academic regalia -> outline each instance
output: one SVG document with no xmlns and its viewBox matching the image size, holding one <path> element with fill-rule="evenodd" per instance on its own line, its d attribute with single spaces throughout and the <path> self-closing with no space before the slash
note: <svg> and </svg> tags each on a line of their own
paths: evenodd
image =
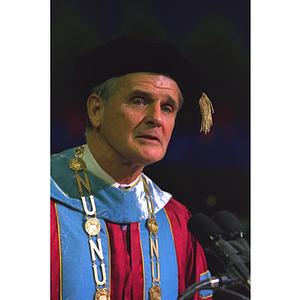
<svg viewBox="0 0 300 300">
<path fill-rule="evenodd" d="M 52 291 L 51 296 L 53 300 L 94 299 L 98 274 L 98 284 L 106 281 L 106 287 L 111 294 L 111 300 L 136 300 L 149 299 L 149 289 L 157 284 L 153 277 L 158 280 L 163 300 L 175 300 L 181 292 L 194 283 L 210 277 L 203 250 L 187 229 L 187 223 L 191 215 L 184 206 L 172 198 L 172 195 L 162 190 L 143 173 L 129 189 L 121 190 L 87 166 L 87 173 L 78 170 L 77 176 L 68 166 L 70 160 L 74 158 L 75 149 L 70 149 L 52 156 L 51 175 L 51 281 Z M 179 113 L 196 109 L 198 100 L 202 116 L 201 131 L 208 132 L 212 122 L 211 113 L 213 109 L 208 97 L 202 91 L 206 77 L 184 58 L 175 46 L 165 43 L 146 43 L 127 37 L 119 37 L 92 50 L 78 58 L 74 66 L 71 96 L 75 106 L 76 100 L 85 101 L 90 94 L 92 88 L 101 84 L 111 78 L 138 72 L 149 72 L 167 75 L 176 82 L 183 96 L 185 104 Z M 101 228 L 98 236 L 89 236 L 85 229 L 87 218 L 86 211 L 95 209 Z M 149 215 L 144 185 L 148 185 L 153 201 L 153 208 L 158 226 L 158 233 L 153 234 L 147 224 Z M 88 176 L 92 197 L 85 189 L 83 197 L 79 192 L 78 174 L 84 180 Z M 211 291 L 201 291 L 200 298 L 211 299 Z M 193 299 L 198 299 L 200 294 L 196 294 Z M 95 274 L 101 267 L 101 273 Z M 92 259 L 96 259 L 93 267 Z M 97 257 L 93 256 L 97 251 Z M 92 198 L 95 202 L 94 208 Z M 85 201 L 87 206 L 83 207 Z"/>
<path fill-rule="evenodd" d="M 152 284 L 151 271 L 151 262 L 149 244 L 149 232 L 146 225 L 148 218 L 148 212 L 143 183 L 141 177 L 146 178 L 153 201 L 155 214 L 159 229 L 157 235 L 158 241 L 160 272 L 160 286 L 163 300 L 175 300 L 181 292 L 194 283 L 210 277 L 203 250 L 187 229 L 187 223 L 192 214 L 181 204 L 172 198 L 171 194 L 161 190 L 153 181 L 143 174 L 131 188 L 123 191 L 110 184 L 92 172 L 87 168 L 87 173 L 95 202 L 98 219 L 102 227 L 99 235 L 101 239 L 105 267 L 107 289 L 111 292 L 111 300 L 131 299 L 136 300 L 149 299 L 149 290 Z M 74 172 L 68 167 L 69 162 L 74 156 L 76 147 L 52 156 L 51 163 L 51 299 L 56 300 L 94 299 L 96 288 L 93 272 L 88 236 L 84 228 L 86 219 Z M 193 299 L 211 299 L 211 291 L 204 291 L 200 295 L 196 294 Z M 97 256 L 96 264 L 99 269 L 100 261 Z"/>
</svg>

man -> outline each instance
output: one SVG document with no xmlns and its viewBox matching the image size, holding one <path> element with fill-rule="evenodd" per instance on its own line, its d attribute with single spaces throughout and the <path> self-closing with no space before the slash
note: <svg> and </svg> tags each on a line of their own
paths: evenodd
<svg viewBox="0 0 300 300">
<path fill-rule="evenodd" d="M 97 48 L 82 56 L 78 61 L 75 72 L 74 84 L 78 96 L 89 91 L 87 102 L 88 125 L 86 132 L 86 144 L 52 156 L 51 175 L 51 299 L 127 299 L 177 299 L 178 295 L 192 284 L 210 277 L 203 250 L 187 230 L 187 222 L 191 216 L 187 209 L 159 187 L 143 173 L 144 167 L 160 160 L 164 157 L 174 127 L 177 114 L 183 105 L 182 90 L 188 97 L 196 93 L 199 100 L 199 89 L 192 84 L 199 79 L 199 74 L 182 56 L 175 47 L 167 44 L 147 44 L 126 37 L 122 37 Z M 206 132 L 211 124 L 209 112 L 211 108 L 208 98 L 204 95 L 200 106 L 205 109 L 203 128 Z M 195 294 L 194 299 L 202 298 L 211 299 L 211 291 Z M 186 79 L 187 75 L 193 78 L 191 82 Z"/>
</svg>

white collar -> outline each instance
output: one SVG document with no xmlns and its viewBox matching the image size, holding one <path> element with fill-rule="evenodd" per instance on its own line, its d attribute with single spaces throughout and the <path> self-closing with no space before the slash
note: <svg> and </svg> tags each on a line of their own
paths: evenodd
<svg viewBox="0 0 300 300">
<path fill-rule="evenodd" d="M 127 187 L 131 187 L 136 184 L 139 179 L 139 177 L 131 183 L 129 184 L 120 184 L 102 169 L 95 159 L 90 150 L 88 146 L 87 144 L 84 150 L 83 159 L 86 163 L 88 169 L 93 173 L 111 185 L 116 187 L 118 188 Z"/>
</svg>

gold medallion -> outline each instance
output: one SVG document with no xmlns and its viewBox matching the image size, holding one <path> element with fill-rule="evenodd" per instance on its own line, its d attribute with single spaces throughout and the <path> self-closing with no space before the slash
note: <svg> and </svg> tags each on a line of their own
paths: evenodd
<svg viewBox="0 0 300 300">
<path fill-rule="evenodd" d="M 87 220 L 85 224 L 85 228 L 86 232 L 90 235 L 96 235 L 100 232 L 101 228 L 101 226 L 99 220 L 96 218 L 91 218 Z"/>
<path fill-rule="evenodd" d="M 85 169 L 86 168 L 86 164 L 85 161 L 80 158 L 74 158 L 69 161 L 69 166 L 72 170 L 77 171 L 81 171 Z"/>
<path fill-rule="evenodd" d="M 95 294 L 95 300 L 110 300 L 110 294 L 108 290 L 105 288 L 104 288 L 97 290 L 97 292 Z"/>
<path fill-rule="evenodd" d="M 156 234 L 158 231 L 158 225 L 155 218 L 150 218 L 147 223 L 149 232 L 151 233 L 149 234 Z"/>
<path fill-rule="evenodd" d="M 151 300 L 160 300 L 161 298 L 161 290 L 159 286 L 155 285 L 154 285 L 150 288 L 149 292 L 149 296 Z"/>
</svg>

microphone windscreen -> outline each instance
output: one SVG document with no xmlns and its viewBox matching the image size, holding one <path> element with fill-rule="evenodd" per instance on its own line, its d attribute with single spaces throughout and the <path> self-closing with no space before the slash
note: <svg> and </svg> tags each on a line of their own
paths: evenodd
<svg viewBox="0 0 300 300">
<path fill-rule="evenodd" d="M 188 229 L 196 239 L 202 246 L 206 246 L 205 245 L 210 238 L 210 236 L 220 235 L 224 233 L 223 232 L 222 229 L 203 213 L 198 213 L 191 217 L 187 225 Z"/>
<path fill-rule="evenodd" d="M 245 229 L 242 226 L 234 216 L 228 211 L 221 211 L 214 215 L 212 219 L 222 230 L 223 230 L 225 234 L 229 236 L 233 236 L 240 233 L 241 232 L 246 233 Z"/>
</svg>

